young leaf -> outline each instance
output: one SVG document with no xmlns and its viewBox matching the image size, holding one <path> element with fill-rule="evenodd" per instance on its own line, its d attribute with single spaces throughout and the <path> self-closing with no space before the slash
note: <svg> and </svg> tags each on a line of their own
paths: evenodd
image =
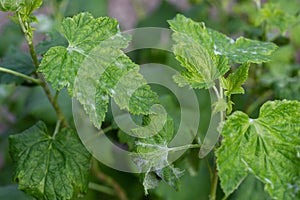
<svg viewBox="0 0 300 200">
<path fill-rule="evenodd" d="M 182 15 L 178 14 L 175 19 L 168 21 L 171 29 L 176 32 L 173 35 L 173 39 L 178 43 L 201 45 L 208 51 L 212 52 L 216 55 L 223 55 L 227 57 L 231 63 L 243 63 L 248 62 L 257 63 L 266 62 L 270 60 L 270 54 L 278 47 L 274 44 L 269 42 L 262 42 L 248 39 L 241 37 L 235 41 L 223 34 L 214 30 L 206 28 L 204 23 L 199 23 L 187 18 Z"/>
<path fill-rule="evenodd" d="M 225 95 L 229 97 L 233 94 L 244 94 L 244 89 L 241 87 L 243 83 L 247 80 L 248 76 L 249 65 L 250 64 L 246 63 L 241 66 L 234 72 L 230 74 L 229 75 L 226 79 L 222 77 L 221 79 L 221 83 L 223 88 L 226 89 L 225 94 Z"/>
<path fill-rule="evenodd" d="M 174 127 L 173 120 L 169 117 L 168 117 L 162 129 L 158 133 L 151 137 L 139 139 L 135 142 L 135 152 L 137 153 L 135 156 L 134 161 L 140 170 L 145 172 L 143 175 L 143 184 L 146 195 L 148 190 L 154 188 L 158 185 L 159 181 L 158 177 L 177 190 L 178 190 L 179 186 L 179 178 L 183 175 L 183 171 L 176 168 L 169 164 L 168 159 L 169 150 L 168 144 L 171 140 L 173 136 Z M 145 117 L 146 124 L 149 123 L 149 118 Z M 161 123 L 160 121 L 156 123 Z"/>
<path fill-rule="evenodd" d="M 224 138 L 221 147 L 216 151 L 217 159 L 217 165 L 221 182 L 221 187 L 227 196 L 236 189 L 248 173 L 254 174 L 257 178 L 265 184 L 265 189 L 274 199 L 295 199 L 300 198 L 300 172 L 299 168 L 300 164 L 300 102 L 294 101 L 284 101 L 266 102 L 261 108 L 259 118 L 255 119 L 251 119 L 245 114 L 239 111 L 230 116 L 223 127 L 222 134 Z"/>
<path fill-rule="evenodd" d="M 0 10 L 4 12 L 8 12 L 15 11 L 17 10 L 19 6 L 19 2 L 21 1 L 17 0 L 0 0 Z"/>
<path fill-rule="evenodd" d="M 193 88 L 209 88 L 215 85 L 214 81 L 227 72 L 230 68 L 225 57 L 223 56 L 216 56 L 211 54 L 204 48 L 200 44 L 188 43 L 179 43 L 174 46 L 174 54 L 176 55 L 176 59 L 180 61 L 181 65 L 187 69 L 180 74 Z M 178 83 L 181 84 L 181 82 Z"/>
<path fill-rule="evenodd" d="M 263 5 L 263 7 L 259 12 L 255 19 L 255 25 L 258 26 L 265 22 L 269 30 L 270 29 L 274 27 L 275 27 L 279 29 L 282 35 L 285 31 L 287 31 L 290 26 L 294 24 L 297 20 L 296 16 L 290 14 L 283 11 L 280 7 L 280 5 L 270 2 L 268 2 Z"/>
<path fill-rule="evenodd" d="M 19 189 L 23 190 L 27 193 L 39 199 L 46 199 L 53 200 L 60 199 L 62 200 L 71 199 L 75 192 L 86 192 L 88 184 L 88 177 L 90 161 L 90 155 L 82 144 L 78 136 L 74 130 L 66 128 L 60 130 L 56 135 L 52 137 L 48 135 L 46 125 L 42 122 L 37 122 L 39 123 L 19 134 L 10 136 L 10 153 L 13 159 L 16 163 L 16 171 L 14 180 L 19 182 Z"/>
<path fill-rule="evenodd" d="M 29 17 L 33 11 L 39 8 L 42 4 L 42 0 L 0 0 L 0 11 L 9 12 L 13 12 L 18 11 L 22 15 L 26 17 Z"/>
</svg>

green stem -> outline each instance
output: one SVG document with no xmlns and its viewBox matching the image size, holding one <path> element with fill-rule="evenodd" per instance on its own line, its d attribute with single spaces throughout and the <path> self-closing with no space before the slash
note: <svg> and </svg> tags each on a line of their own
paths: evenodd
<svg viewBox="0 0 300 200">
<path fill-rule="evenodd" d="M 1 67 L 0 66 L 0 71 L 12 74 L 16 76 L 21 77 L 30 81 L 39 85 L 41 84 L 41 81 L 38 79 L 33 78 L 24 74 L 17 72 L 16 71 Z"/>
<path fill-rule="evenodd" d="M 20 26 L 25 35 L 30 51 L 30 54 L 33 60 L 34 65 L 37 70 L 39 66 L 39 63 L 35 49 L 33 43 L 32 39 L 33 33 L 31 28 L 29 22 L 25 21 L 24 23 L 21 17 L 20 13 L 17 13 Z M 68 127 L 70 126 L 64 117 L 61 110 L 59 106 L 52 96 L 51 92 L 47 84 L 47 83 L 42 75 L 36 72 L 36 74 L 40 81 L 40 85 L 41 85 L 49 101 L 52 105 L 56 113 L 58 118 L 63 124 L 63 126 Z"/>
<path fill-rule="evenodd" d="M 99 192 L 114 196 L 116 195 L 114 190 L 108 187 L 101 185 L 100 185 L 96 183 L 90 182 L 89 185 L 89 189 L 92 189 Z"/>
<path fill-rule="evenodd" d="M 58 98 L 59 92 L 60 91 L 56 91 L 55 95 L 53 99 L 53 100 L 56 104 Z"/>
<path fill-rule="evenodd" d="M 170 153 L 173 152 L 184 150 L 195 148 L 200 148 L 201 146 L 201 144 L 190 144 L 182 146 L 174 147 L 169 148 L 169 151 Z"/>
<path fill-rule="evenodd" d="M 105 133 L 103 134 L 105 134 L 111 131 L 112 129 L 113 131 L 113 127 L 111 126 L 109 126 L 101 130 Z"/>
<path fill-rule="evenodd" d="M 213 182 L 213 175 L 214 177 L 213 172 L 210 165 L 207 156 L 205 159 L 205 162 L 209 172 L 211 182 Z"/>
<path fill-rule="evenodd" d="M 219 180 L 217 166 L 216 162 L 216 158 L 214 155 L 214 162 L 213 169 L 211 173 L 212 173 L 211 177 L 211 188 L 210 197 L 209 195 L 210 200 L 216 200 L 216 195 L 218 184 L 218 178 Z M 217 94 L 218 92 L 220 100 L 221 99 L 224 99 L 224 91 L 220 83 L 219 86 L 219 91 L 216 87 L 215 90 Z M 220 113 L 220 123 L 223 123 L 225 119 L 226 115 L 223 111 L 221 112 Z M 217 147 L 219 147 L 221 143 L 221 136 L 218 143 L 217 142 Z"/>
<path fill-rule="evenodd" d="M 211 200 L 216 200 L 216 195 L 218 183 L 218 172 L 216 166 L 214 168 L 212 183 L 211 188 L 211 192 L 209 198 Z"/>
</svg>

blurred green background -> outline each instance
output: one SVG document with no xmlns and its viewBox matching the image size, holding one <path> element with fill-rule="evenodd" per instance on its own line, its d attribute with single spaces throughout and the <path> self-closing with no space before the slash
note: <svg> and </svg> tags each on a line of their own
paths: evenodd
<svg viewBox="0 0 300 200">
<path fill-rule="evenodd" d="M 35 25 L 35 42 L 37 50 L 40 56 L 53 45 L 64 45 L 66 41 L 55 30 L 59 27 L 59 23 L 64 17 L 73 15 L 83 11 L 88 11 L 96 17 L 101 16 L 110 16 L 118 19 L 122 30 L 128 30 L 138 27 L 161 27 L 168 28 L 167 20 L 172 19 L 177 13 L 181 13 L 197 21 L 204 21 L 206 26 L 222 32 L 234 38 L 241 36 L 262 40 L 275 42 L 280 48 L 274 55 L 271 63 L 251 66 L 249 77 L 245 85 L 246 94 L 234 96 L 234 110 L 241 110 L 253 117 L 258 116 L 259 106 L 269 99 L 293 99 L 300 100 L 300 33 L 299 12 L 300 4 L 299 0 L 284 0 L 262 1 L 262 6 L 267 2 L 276 3 L 283 14 L 269 13 L 258 12 L 258 1 L 251 0 L 136 0 L 47 0 L 36 13 L 39 23 Z M 34 199 L 17 190 L 17 185 L 12 182 L 14 166 L 10 158 L 8 150 L 8 138 L 10 134 L 18 133 L 34 124 L 38 120 L 44 120 L 52 129 L 56 122 L 56 116 L 41 88 L 27 84 L 20 79 L 0 72 L 0 200 L 17 200 Z M 181 188 L 177 192 L 162 182 L 156 190 L 151 190 L 149 196 L 144 196 L 144 192 L 138 176 L 113 170 L 99 163 L 101 171 L 118 182 L 125 191 L 130 200 L 148 199 L 159 200 L 204 200 L 208 199 L 210 188 L 209 174 L 205 162 L 212 162 L 212 155 L 208 156 L 207 160 L 199 160 L 197 150 L 188 150 L 185 157 L 176 161 L 176 165 L 187 170 L 181 180 Z M 32 63 L 24 38 L 19 27 L 7 18 L 7 13 L 0 13 L 0 65 L 6 67 L 14 66 L 17 71 L 30 74 L 34 68 L 28 68 Z M 160 50 L 150 49 L 132 52 L 128 55 L 138 64 L 149 63 L 161 63 L 180 70 L 180 66 L 171 53 Z M 269 199 L 269 195 L 264 192 L 262 184 L 250 175 L 229 199 L 253 200 L 260 199 Z M 163 87 L 153 86 L 154 90 L 159 93 L 161 102 L 176 121 L 180 121 L 180 115 L 179 106 L 174 95 Z M 203 138 L 210 117 L 209 96 L 206 91 L 197 91 L 201 113 L 201 120 L 198 137 Z M 71 102 L 65 90 L 59 96 L 59 103 L 68 119 L 72 121 Z M 87 195 L 77 199 L 118 199 L 116 195 L 90 189 Z M 91 175 L 91 182 L 99 184 L 109 188 L 108 184 Z M 295 23 L 290 23 L 288 16 L 294 16 L 299 20 Z M 111 115 L 108 115 L 104 127 L 112 123 Z M 117 130 L 113 130 L 116 143 L 121 143 L 117 136 Z M 13 85 L 12 81 L 18 83 Z M 219 195 L 223 192 L 219 190 Z"/>
</svg>

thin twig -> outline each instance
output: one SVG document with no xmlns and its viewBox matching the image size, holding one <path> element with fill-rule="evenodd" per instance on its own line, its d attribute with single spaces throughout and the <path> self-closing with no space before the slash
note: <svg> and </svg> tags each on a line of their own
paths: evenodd
<svg viewBox="0 0 300 200">
<path fill-rule="evenodd" d="M 113 196 L 116 196 L 115 191 L 109 187 L 97 184 L 97 183 L 90 182 L 89 184 L 89 188 L 94 190 L 100 192 Z"/>
<path fill-rule="evenodd" d="M 128 200 L 127 196 L 123 188 L 112 178 L 102 172 L 99 168 L 96 160 L 93 160 L 92 163 L 92 169 L 91 169 L 93 174 L 100 180 L 106 183 L 114 188 L 115 193 L 119 198 L 121 200 Z"/>
<path fill-rule="evenodd" d="M 30 51 L 30 54 L 33 60 L 34 65 L 37 70 L 39 66 L 39 63 L 35 49 L 33 44 L 32 37 L 33 33 L 31 28 L 28 22 L 25 22 L 25 25 L 24 22 L 22 20 L 20 13 L 17 13 L 20 26 L 25 35 Z M 63 126 L 68 127 L 69 127 L 69 125 L 67 121 L 64 117 L 60 108 L 56 101 L 53 99 L 52 95 L 48 86 L 47 83 L 42 75 L 36 72 L 35 73 L 40 81 L 40 85 L 41 85 L 49 101 L 52 105 L 55 110 L 56 113 L 59 120 L 62 122 Z"/>
<path fill-rule="evenodd" d="M 207 157 L 205 157 L 205 162 L 209 172 L 210 176 L 211 183 L 213 180 L 213 172 L 210 165 Z"/>
<path fill-rule="evenodd" d="M 215 166 L 214 168 L 213 179 L 211 185 L 212 183 L 211 187 L 211 191 L 209 199 L 210 197 L 210 200 L 216 200 L 216 196 L 218 181 L 218 172 Z"/>
</svg>

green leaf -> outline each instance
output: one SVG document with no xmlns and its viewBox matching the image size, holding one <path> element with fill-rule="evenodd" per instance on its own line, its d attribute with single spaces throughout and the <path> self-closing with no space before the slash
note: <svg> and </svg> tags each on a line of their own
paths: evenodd
<svg viewBox="0 0 300 200">
<path fill-rule="evenodd" d="M 150 137 L 154 134 L 156 134 L 164 127 L 167 117 L 167 113 L 162 105 L 156 105 L 151 108 L 151 113 L 155 113 L 148 117 L 150 122 L 148 123 L 146 127 L 141 127 L 132 129 L 131 131 L 134 135 L 136 137 L 142 138 L 146 138 Z"/>
<path fill-rule="evenodd" d="M 289 29 L 292 25 L 296 23 L 297 19 L 296 16 L 295 16 L 283 11 L 280 7 L 280 5 L 275 3 L 269 2 L 268 2 L 263 5 L 255 19 L 255 25 L 258 26 L 262 24 L 262 23 L 266 23 L 268 29 L 274 28 L 274 27 L 279 29 L 281 33 L 282 34 Z"/>
<path fill-rule="evenodd" d="M 0 66 L 11 70 L 19 72 L 26 75 L 30 75 L 35 69 L 33 62 L 30 55 L 21 51 L 21 50 L 14 48 L 9 50 L 0 63 Z M 24 79 L 7 73 L 0 72 L 0 83 L 8 84 L 12 83 L 16 84 L 20 84 L 24 82 Z"/>
<path fill-rule="evenodd" d="M 33 11 L 37 9 L 41 6 L 43 1 L 41 0 L 22 0 L 19 2 L 23 2 L 21 3 L 20 4 L 21 8 L 19 12 L 27 16 L 30 16 Z"/>
<path fill-rule="evenodd" d="M 130 135 L 129 135 L 125 132 L 120 129 L 119 129 L 117 134 L 118 136 L 119 141 L 122 143 L 127 145 L 129 150 L 132 150 L 134 146 L 135 138 Z"/>
<path fill-rule="evenodd" d="M 173 121 L 169 116 L 165 122 L 158 122 L 152 118 L 151 122 L 149 117 L 145 117 L 145 124 L 153 123 L 152 120 L 156 121 L 153 126 L 161 127 L 161 123 L 165 124 L 159 132 L 155 134 L 151 133 L 151 137 L 138 139 L 135 143 L 135 152 L 137 153 L 135 156 L 134 161 L 140 170 L 145 173 L 143 175 L 143 184 L 146 195 L 148 190 L 156 187 L 161 179 L 174 188 L 178 191 L 179 185 L 179 178 L 183 175 L 183 171 L 176 168 L 169 164 L 168 159 L 169 150 L 168 144 L 173 137 L 174 125 Z M 151 116 L 155 118 L 155 113 Z M 144 127 L 140 128 L 144 130 Z"/>
<path fill-rule="evenodd" d="M 234 72 L 230 74 L 229 75 L 226 79 L 222 77 L 221 79 L 221 83 L 223 88 L 226 89 L 225 94 L 225 95 L 229 97 L 233 94 L 244 94 L 244 89 L 241 87 L 247 79 L 248 77 L 249 64 L 247 63 L 246 63 L 241 66 Z"/>
<path fill-rule="evenodd" d="M 102 88 L 107 91 L 108 94 L 113 97 L 116 103 L 121 109 L 125 109 L 129 110 L 133 114 L 149 114 L 150 109 L 152 105 L 158 103 L 158 99 L 157 94 L 153 92 L 145 79 L 139 72 L 139 66 L 131 61 L 129 57 L 122 55 L 116 59 L 116 61 L 109 65 L 101 77 L 99 83 L 100 88 Z"/>
<path fill-rule="evenodd" d="M 60 46 L 66 47 L 68 46 L 68 42 L 67 42 L 66 38 L 64 38 L 57 30 L 53 30 L 48 33 L 47 34 L 47 38 L 41 42 L 37 44 L 36 48 L 36 52 L 39 54 L 45 54 L 51 47 Z"/>
<path fill-rule="evenodd" d="M 115 102 L 121 109 L 125 109 L 134 114 L 149 114 L 151 106 L 158 102 L 157 94 L 150 90 L 150 86 L 146 85 L 146 81 L 141 74 L 138 74 L 139 66 L 134 63 L 125 55 L 121 55 L 117 58 L 108 58 L 111 59 L 116 59 L 112 63 L 108 63 L 101 75 L 97 76 L 97 72 L 102 68 L 96 68 L 92 70 L 93 65 L 90 65 L 88 71 L 84 66 L 83 70 L 80 70 L 79 79 L 75 92 L 75 94 L 86 110 L 95 126 L 99 128 L 105 116 L 108 106 L 109 96 L 114 98 Z M 107 56 L 108 52 L 101 54 Z M 91 75 L 90 71 L 94 71 Z M 100 60 L 102 57 L 98 56 Z M 100 64 L 100 61 L 96 63 Z"/>
<path fill-rule="evenodd" d="M 213 114 L 215 114 L 219 112 L 222 112 L 226 110 L 228 106 L 226 100 L 222 98 L 218 99 L 213 105 Z"/>
<path fill-rule="evenodd" d="M 259 118 L 255 119 L 251 119 L 245 114 L 238 111 L 231 115 L 225 123 L 222 132 L 224 138 L 221 147 L 216 151 L 217 159 L 217 165 L 221 182 L 221 187 L 227 196 L 235 190 L 249 173 L 253 174 L 257 178 L 265 184 L 265 189 L 274 199 L 296 199 L 300 198 L 300 172 L 299 168 L 300 164 L 300 102 L 296 101 L 284 101 L 266 102 L 261 108 Z"/>
<path fill-rule="evenodd" d="M 59 46 L 50 48 L 50 49 L 44 56 L 39 67 L 39 71 L 44 73 L 46 79 L 51 82 L 53 87 L 58 90 L 62 89 L 63 87 L 68 86 L 70 94 L 72 94 L 75 78 L 79 69 L 82 64 L 90 64 L 88 63 L 83 63 L 85 59 L 89 59 L 93 60 L 95 55 L 89 53 L 102 42 L 120 33 L 117 21 L 108 17 L 103 17 L 94 19 L 92 15 L 88 13 L 81 13 L 71 18 L 67 18 L 62 21 L 62 32 L 68 42 L 68 47 Z M 119 41 L 121 43 L 116 48 L 126 47 L 127 43 L 127 39 L 121 36 Z M 114 50 L 113 45 L 110 50 Z M 122 43 L 122 39 L 126 41 Z"/>
<path fill-rule="evenodd" d="M 179 43 L 174 46 L 174 54 L 176 55 L 176 59 L 180 61 L 181 65 L 187 69 L 180 74 L 193 88 L 209 88 L 215 85 L 214 81 L 226 73 L 229 69 L 226 58 L 222 56 L 211 56 L 201 45 L 184 43 Z M 178 80 L 179 84 L 184 86 L 184 82 L 180 81 L 179 82 L 180 78 L 175 78 L 175 80 Z"/>
<path fill-rule="evenodd" d="M 174 31 L 173 38 L 177 43 L 189 44 L 193 44 L 195 46 L 200 45 L 208 51 L 216 55 L 222 55 L 226 56 L 231 63 L 243 63 L 247 62 L 258 63 L 270 61 L 270 56 L 277 47 L 275 44 L 268 42 L 264 42 L 252 40 L 241 37 L 236 40 L 236 41 L 219 32 L 205 27 L 204 23 L 199 23 L 187 18 L 182 15 L 178 14 L 175 19 L 168 21 L 170 28 Z"/>
<path fill-rule="evenodd" d="M 263 183 L 257 179 L 252 175 L 248 175 L 245 179 L 241 184 L 239 188 L 233 195 L 231 199 L 241 200 L 245 199 L 250 200 L 255 200 L 259 199 L 264 200 L 272 200 L 272 199 L 266 191 L 264 191 Z"/>
<path fill-rule="evenodd" d="M 0 10 L 6 12 L 12 12 L 17 11 L 28 16 L 35 10 L 39 8 L 42 4 L 42 0 L 0 0 Z"/>
<path fill-rule="evenodd" d="M 18 0 L 0 0 L 0 10 L 6 12 L 15 11 L 17 10 L 19 6 L 19 2 L 21 1 Z"/>
<path fill-rule="evenodd" d="M 105 17 L 95 19 L 88 13 L 82 13 L 70 18 L 66 18 L 62 24 L 63 33 L 68 41 L 68 47 L 57 46 L 51 48 L 45 55 L 41 63 L 39 70 L 44 73 L 47 80 L 50 81 L 55 89 L 60 90 L 67 85 L 70 96 L 77 98 L 84 107 L 94 125 L 98 128 L 100 128 L 108 107 L 109 96 L 113 97 L 120 108 L 129 110 L 132 114 L 148 114 L 152 105 L 157 102 L 157 95 L 150 90 L 150 86 L 146 85 L 146 81 L 139 72 L 139 66 L 132 62 L 120 49 L 128 46 L 129 37 L 125 35 L 121 34 L 117 20 Z"/>
<path fill-rule="evenodd" d="M 9 137 L 10 147 L 10 153 L 12 158 L 16 164 L 16 171 L 14 180 L 19 182 L 19 189 L 23 190 L 27 193 L 39 199 L 59 200 L 71 199 L 76 192 L 87 192 L 90 159 L 91 157 L 81 142 L 76 132 L 71 129 L 65 128 L 61 129 L 57 134 L 52 137 L 48 135 L 48 132 L 46 126 L 43 122 L 38 122 L 37 124 L 21 133 L 22 134 L 13 135 Z"/>
</svg>

